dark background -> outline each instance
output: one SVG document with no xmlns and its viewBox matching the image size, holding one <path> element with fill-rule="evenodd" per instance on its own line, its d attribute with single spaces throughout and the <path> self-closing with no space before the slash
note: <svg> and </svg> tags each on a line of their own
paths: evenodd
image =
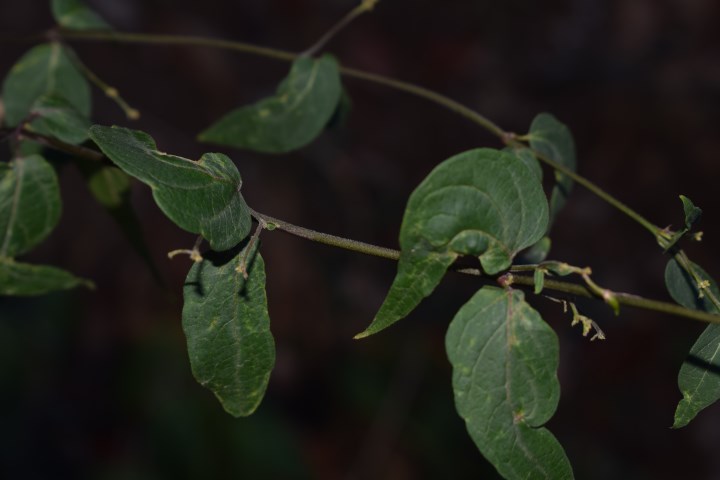
<svg viewBox="0 0 720 480">
<path fill-rule="evenodd" d="M 147 188 L 136 184 L 132 197 L 165 285 L 158 285 L 106 212 L 94 203 L 74 165 L 60 163 L 64 213 L 60 226 L 26 261 L 58 265 L 97 282 L 97 292 L 77 291 L 32 299 L 0 298 L 0 475 L 4 478 L 304 478 L 333 479 L 496 478 L 475 448 L 453 408 L 449 366 L 443 349 L 444 331 L 455 310 L 478 288 L 473 279 L 453 275 L 407 319 L 384 333 L 360 342 L 350 339 L 370 322 L 394 276 L 394 263 L 310 243 L 277 231 L 262 234 L 262 251 L 267 263 L 269 305 L 278 358 L 267 396 L 255 416 L 236 421 L 191 376 L 180 323 L 181 287 L 190 262 L 185 258 L 166 260 L 168 250 L 191 247 L 194 240 L 159 213 Z M 570 126 L 576 138 L 580 172 L 661 226 L 682 223 L 681 192 L 704 209 L 705 242 L 686 246 L 692 258 L 717 278 L 720 273 L 715 243 L 720 233 L 716 197 L 720 166 L 720 4 L 714 0 L 421 1 L 383 0 L 372 14 L 360 18 L 327 47 L 345 65 L 392 76 L 437 90 L 487 115 L 508 130 L 525 133 L 535 113 L 549 110 Z M 588 343 L 555 303 L 531 299 L 560 336 L 562 400 L 549 426 L 566 448 L 578 478 L 720 479 L 720 408 L 712 406 L 682 431 L 669 430 L 679 395 L 675 380 L 680 364 L 703 325 L 674 317 L 626 308 L 617 319 L 602 303 L 581 304 L 605 330 L 608 341 Z M 354 107 L 345 127 L 329 131 L 310 146 L 292 155 L 270 156 L 227 150 L 243 174 L 245 198 L 253 208 L 296 224 L 394 248 L 406 198 L 423 177 L 440 161 L 467 148 L 501 145 L 475 125 L 424 100 L 358 80 L 345 79 Z M 162 150 L 193 158 L 218 148 L 195 143 L 195 135 L 228 110 L 270 94 L 289 66 L 278 61 L 202 48 L 98 44 L 73 44 L 85 63 L 143 113 L 134 126 L 153 134 Z M 96 1 L 88 2 L 119 30 L 220 37 L 296 51 L 305 49 L 356 2 L 321 0 Z M 553 230 L 553 258 L 592 267 L 601 286 L 667 300 L 663 282 L 665 258 L 651 236 L 635 223 L 579 187 Z M 0 1 L 1 37 L 37 34 L 53 25 L 46 1 Z M 95 91 L 95 121 L 128 125 L 117 107 Z M 0 44 L 0 72 L 5 72 L 31 44 Z"/>
</svg>

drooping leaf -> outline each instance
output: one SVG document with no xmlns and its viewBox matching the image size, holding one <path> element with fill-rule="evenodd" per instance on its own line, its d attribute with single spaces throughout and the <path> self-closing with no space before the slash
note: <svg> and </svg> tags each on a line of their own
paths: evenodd
<svg viewBox="0 0 720 480">
<path fill-rule="evenodd" d="M 515 290 L 503 290 L 493 287 L 483 287 L 458 312 L 449 327 L 446 337 L 446 350 L 453 369 L 453 385 L 456 407 L 460 416 L 465 420 L 468 431 L 480 451 L 505 479 L 573 479 L 571 467 L 563 449 L 551 432 L 543 427 L 555 412 L 559 401 L 560 389 L 556 373 L 559 364 L 558 343 L 556 335 L 535 310 L 526 303 L 522 292 Z"/>
<path fill-rule="evenodd" d="M 96 13 L 88 8 L 81 0 L 52 0 L 52 9 L 53 15 L 57 23 L 62 27 L 75 30 L 101 30 L 110 28 L 108 24 Z"/>
<path fill-rule="evenodd" d="M 88 118 L 77 111 L 68 101 L 61 97 L 46 95 L 41 97 L 36 101 L 31 109 L 31 114 L 34 118 L 30 124 L 29 129 L 38 133 L 56 138 L 66 143 L 73 144 L 79 144 L 88 139 L 88 130 L 91 124 Z"/>
<path fill-rule="evenodd" d="M 153 138 L 142 132 L 123 128 L 94 125 L 90 130 L 90 137 L 110 159 L 124 171 L 150 186 L 157 204 L 172 221 L 185 230 L 200 234 L 208 240 L 213 250 L 227 250 L 238 244 L 248 235 L 251 225 L 250 211 L 239 190 L 242 184 L 240 173 L 230 159 L 223 154 L 207 153 L 198 162 L 158 151 Z"/>
<path fill-rule="evenodd" d="M 371 325 L 355 338 L 361 338 L 380 331 L 404 317 L 414 309 L 421 300 L 432 292 L 456 258 L 461 255 L 477 256 L 485 272 L 492 275 L 509 267 L 518 252 L 539 240 L 546 232 L 548 221 L 548 205 L 541 184 L 535 172 L 515 155 L 491 149 L 476 149 L 459 154 L 447 160 L 434 169 L 410 196 L 400 231 L 401 254 L 398 266 L 398 272 L 388 295 Z"/>
<path fill-rule="evenodd" d="M 261 401 L 267 386 L 275 358 L 274 340 L 270 331 L 265 288 L 266 279 L 263 260 L 259 253 L 247 256 L 247 281 L 239 267 L 246 255 L 247 245 L 240 251 L 206 255 L 204 261 L 194 264 L 189 273 L 184 288 L 183 327 L 187 339 L 189 356 L 193 373 L 198 382 L 212 391 L 220 401 L 227 412 L 234 416 L 248 416 L 255 410 Z"/>
<path fill-rule="evenodd" d="M 683 205 L 685 217 L 685 225 L 688 230 L 692 229 L 693 225 L 699 220 L 702 214 L 702 210 L 694 205 L 692 201 L 687 197 L 683 195 L 679 195 Z"/>
<path fill-rule="evenodd" d="M 337 62 L 329 54 L 317 59 L 299 57 L 293 64 L 289 74 L 282 82 L 274 96 L 263 99 L 252 105 L 242 107 L 231 112 L 204 131 L 197 137 L 200 141 L 261 152 L 270 153 L 283 153 L 303 147 L 316 138 L 322 131 L 336 110 L 341 93 L 341 85 Z"/>
<path fill-rule="evenodd" d="M 24 55 L 13 67 L 5 79 L 3 86 L 3 97 L 5 109 L 5 124 L 11 127 L 16 126 L 28 116 L 33 105 L 41 96 L 48 94 L 64 98 L 71 105 L 83 116 L 88 117 L 90 113 L 90 92 L 88 82 L 73 64 L 61 44 L 54 42 L 36 46 Z"/>
<path fill-rule="evenodd" d="M 673 428 L 680 428 L 688 424 L 700 411 L 716 402 L 720 397 L 720 325 L 712 324 L 707 327 L 693 345 L 679 372 L 678 385 L 683 397 L 676 409 Z M 665 272 L 666 287 L 674 300 L 685 307 L 720 314 L 706 294 L 701 295 L 698 282 L 685 271 L 674 258 L 668 262 Z M 714 280 L 699 266 L 691 262 L 691 267 L 701 281 L 709 281 L 709 289 L 716 298 L 720 298 L 720 291 Z"/>
<path fill-rule="evenodd" d="M 574 172 L 576 168 L 576 158 L 574 141 L 571 133 L 567 126 L 548 113 L 541 113 L 536 116 L 530 126 L 529 138 L 531 147 L 535 150 Z M 550 216 L 553 220 L 565 204 L 572 188 L 574 182 L 567 176 L 555 170 L 556 184 L 552 191 L 550 203 Z"/>
<path fill-rule="evenodd" d="M 90 164 L 84 163 L 77 163 L 86 181 L 89 189 L 93 196 L 106 210 L 118 225 L 133 248 L 142 259 L 157 281 L 162 283 L 162 278 L 144 239 L 141 225 L 130 200 L 130 177 L 117 167 L 94 163 Z"/>
<path fill-rule="evenodd" d="M 552 244 L 550 237 L 545 236 L 522 253 L 522 261 L 532 264 L 537 264 L 542 262 L 548 257 Z"/>
<path fill-rule="evenodd" d="M 36 265 L 15 262 L 13 259 L 0 259 L 0 295 L 17 296 L 34 296 L 41 295 L 55 291 L 66 290 L 82 286 L 91 289 L 95 287 L 92 282 L 76 277 L 68 272 L 52 266 Z"/>
<path fill-rule="evenodd" d="M 0 163 L 0 258 L 11 258 L 30 250 L 45 239 L 58 223 L 61 211 L 61 201 L 56 173 L 50 164 L 42 157 L 38 155 L 16 158 L 8 164 Z"/>
</svg>

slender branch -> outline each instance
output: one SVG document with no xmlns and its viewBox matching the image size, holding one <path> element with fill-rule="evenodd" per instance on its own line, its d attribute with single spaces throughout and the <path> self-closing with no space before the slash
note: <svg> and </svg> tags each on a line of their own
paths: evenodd
<svg viewBox="0 0 720 480">
<path fill-rule="evenodd" d="M 111 31 L 72 31 L 60 30 L 59 35 L 66 40 L 97 41 L 109 41 L 119 43 L 136 43 L 145 44 L 199 46 L 231 50 L 286 61 L 293 61 L 298 55 L 286 51 L 240 42 L 190 36 L 130 33 Z M 489 119 L 477 112 L 446 96 L 420 86 L 388 77 L 351 68 L 344 67 L 339 70 L 346 76 L 382 85 L 426 99 L 456 113 L 483 128 L 500 139 L 503 143 L 513 146 L 527 146 L 517 140 L 517 135 L 504 130 Z M 635 211 L 586 178 L 534 150 L 538 158 L 544 163 L 565 175 L 592 192 L 637 222 L 656 236 L 662 230 Z"/>
<path fill-rule="evenodd" d="M 292 224 L 269 216 L 251 209 L 252 215 L 259 221 L 265 221 L 268 225 L 296 236 L 320 243 L 365 254 L 394 260 L 398 260 L 400 256 L 399 251 L 324 233 L 319 232 Z M 635 307 L 683 317 L 710 323 L 720 323 L 720 315 L 714 315 L 702 311 L 689 309 L 673 303 L 653 300 L 626 293 L 612 292 L 620 305 Z M 547 289 L 572 295 L 603 300 L 602 296 L 581 285 L 568 282 L 546 279 L 544 285 Z M 534 278 L 530 276 L 512 275 L 512 284 L 534 288 Z M 479 269 L 469 268 L 458 268 L 453 269 L 459 273 L 484 277 Z M 523 272 L 528 270 L 524 265 L 510 268 L 511 272 L 515 270 Z M 484 276 L 489 281 L 495 283 L 494 279 Z"/>
<path fill-rule="evenodd" d="M 362 0 L 361 4 L 357 6 L 353 9 L 334 25 L 314 44 L 301 55 L 308 56 L 313 56 L 322 48 L 337 34 L 353 21 L 356 18 L 366 12 L 371 11 L 379 0 Z"/>
<path fill-rule="evenodd" d="M 18 140 L 27 140 L 32 141 L 53 149 L 87 160 L 96 162 L 107 161 L 103 154 L 95 150 L 80 146 L 66 143 L 51 137 L 39 134 L 23 129 L 16 133 Z M 12 133 L 12 129 L 4 128 L 0 130 L 0 137 Z"/>
<path fill-rule="evenodd" d="M 299 237 L 319 243 L 368 255 L 380 257 L 396 261 L 400 259 L 400 251 L 325 233 L 298 226 L 251 209 L 252 216 L 267 230 L 278 229 Z M 653 300 L 625 293 L 613 292 L 617 299 L 619 304 L 655 311 L 711 323 L 720 323 L 720 315 L 713 315 L 702 311 L 689 309 L 672 303 Z M 52 138 L 30 132 L 24 131 L 20 134 L 25 138 L 32 140 L 52 148 L 92 161 L 105 161 L 106 157 L 99 152 L 83 147 L 71 145 Z M 584 286 L 568 282 L 546 279 L 544 285 L 546 289 L 577 296 L 603 299 Z M 483 275 L 479 268 L 453 267 L 456 272 L 479 277 L 483 277 L 486 281 L 494 283 L 494 279 Z M 535 284 L 532 276 L 512 275 L 512 284 L 524 286 L 532 288 Z M 512 266 L 510 272 L 528 272 L 527 266 Z"/>
</svg>

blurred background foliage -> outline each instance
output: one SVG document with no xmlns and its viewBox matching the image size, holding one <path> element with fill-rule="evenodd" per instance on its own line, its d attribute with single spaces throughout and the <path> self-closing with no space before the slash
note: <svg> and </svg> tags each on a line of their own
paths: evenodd
<svg viewBox="0 0 720 480">
<path fill-rule="evenodd" d="M 190 264 L 186 259 L 166 260 L 168 250 L 191 247 L 194 239 L 171 224 L 154 205 L 148 188 L 136 184 L 132 196 L 164 284 L 158 284 L 108 215 L 93 201 L 72 161 L 53 155 L 60 176 L 65 211 L 59 227 L 27 260 L 61 266 L 97 282 L 97 292 L 76 291 L 32 299 L 0 298 L 0 475 L 4 478 L 296 478 L 337 479 L 494 478 L 494 472 L 474 448 L 453 408 L 449 366 L 443 350 L 444 330 L 455 311 L 478 287 L 469 279 L 450 274 L 437 293 L 407 319 L 386 332 L 359 342 L 350 339 L 370 322 L 394 276 L 393 263 L 309 243 L 278 232 L 264 232 L 261 245 L 267 262 L 269 307 L 279 355 L 266 400 L 253 417 L 236 420 L 225 414 L 213 396 L 192 379 L 180 324 L 181 286 Z M 714 0 L 511 0 L 506 2 L 385 0 L 336 38 L 328 48 L 343 64 L 407 80 L 442 92 L 484 113 L 507 129 L 525 133 L 534 114 L 549 110 L 570 126 L 576 138 L 580 171 L 657 224 L 682 224 L 681 193 L 704 209 L 705 243 L 687 246 L 693 259 L 718 279 L 720 254 L 712 247 L 720 234 L 714 179 L 720 178 L 720 4 Z M 541 298 L 534 302 L 560 336 L 562 400 L 550 427 L 564 445 L 580 479 L 719 478 L 720 408 L 709 408 L 684 430 L 669 430 L 679 394 L 675 383 L 679 365 L 703 325 L 626 308 L 617 319 L 600 303 L 581 304 L 608 334 L 608 341 L 588 343 L 556 304 Z M 470 123 L 430 103 L 368 83 L 345 80 L 354 107 L 346 123 L 296 154 L 272 156 L 227 150 L 243 174 L 245 198 L 254 209 L 304 226 L 386 246 L 395 246 L 407 195 L 436 164 L 459 151 L 479 146 L 499 146 L 497 141 Z M 193 158 L 218 149 L 195 143 L 195 135 L 228 110 L 270 93 L 289 66 L 272 60 L 202 48 L 77 43 L 80 58 L 143 113 L 135 127 L 153 134 L 162 150 Z M 349 0 L 142 0 L 87 2 L 120 30 L 210 36 L 302 51 L 356 3 Z M 662 275 L 666 259 L 646 232 L 590 194 L 577 188 L 554 228 L 552 258 L 593 267 L 597 282 L 614 289 L 667 300 Z M 46 1 L 0 2 L 0 30 L 4 38 L 42 32 L 53 24 Z M 95 119 L 102 124 L 128 124 L 120 110 L 95 91 Z M 0 72 L 5 72 L 30 45 L 4 42 L 0 51 Z"/>
</svg>

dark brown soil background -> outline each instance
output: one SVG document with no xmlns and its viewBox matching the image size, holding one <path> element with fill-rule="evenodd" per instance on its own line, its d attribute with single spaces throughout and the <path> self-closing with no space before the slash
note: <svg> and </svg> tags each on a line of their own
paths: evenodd
<svg viewBox="0 0 720 480">
<path fill-rule="evenodd" d="M 185 258 L 166 260 L 168 250 L 190 247 L 194 239 L 163 218 L 145 187 L 137 184 L 132 196 L 165 286 L 158 285 L 109 217 L 91 199 L 74 165 L 59 161 L 65 214 L 57 231 L 26 260 L 60 265 L 97 282 L 98 291 L 62 293 L 35 299 L 0 299 L 0 475 L 4 478 L 243 478 L 386 479 L 495 478 L 495 473 L 475 449 L 453 409 L 449 366 L 443 350 L 444 330 L 455 311 L 477 288 L 472 279 L 451 275 L 437 293 L 407 319 L 381 335 L 359 342 L 351 338 L 371 320 L 394 276 L 393 263 L 314 244 L 277 232 L 264 233 L 261 246 L 267 263 L 269 306 L 279 354 L 266 399 L 255 416 L 238 421 L 224 414 L 213 396 L 192 380 L 180 324 L 181 287 L 190 262 Z M 525 133 L 536 112 L 551 111 L 571 127 L 577 143 L 579 171 L 659 225 L 682 223 L 681 193 L 704 209 L 705 242 L 687 246 L 692 257 L 718 279 L 720 275 L 718 182 L 720 175 L 720 5 L 716 0 L 423 1 L 383 0 L 373 13 L 358 20 L 327 47 L 345 65 L 385 74 L 435 89 L 482 112 L 507 129 Z M 602 303 L 583 303 L 583 311 L 603 325 L 608 341 L 588 343 L 555 304 L 539 298 L 534 302 L 560 336 L 562 400 L 550 427 L 564 445 L 579 479 L 720 479 L 720 407 L 709 408 L 684 430 L 669 430 L 679 393 L 675 384 L 678 368 L 702 325 L 669 316 L 625 308 L 617 319 Z M 500 144 L 469 122 L 423 100 L 362 81 L 345 80 L 354 107 L 345 128 L 331 130 L 304 150 L 284 157 L 227 150 L 243 173 L 245 198 L 259 211 L 308 227 L 386 246 L 395 246 L 405 201 L 418 182 L 440 161 L 467 148 Z M 288 64 L 251 56 L 201 48 L 73 43 L 83 60 L 144 114 L 135 126 L 152 134 L 163 150 L 193 158 L 218 148 L 195 143 L 195 135 L 228 110 L 272 92 Z M 89 2 L 119 29 L 138 32 L 204 35 L 302 51 L 355 4 L 345 0 L 96 1 Z M 663 280 L 665 257 L 645 230 L 579 187 L 553 232 L 553 258 L 592 267 L 600 285 L 666 300 Z M 45 2 L 0 0 L 0 35 L 21 37 L 44 31 L 53 24 Z M 96 122 L 127 124 L 119 109 L 95 92 Z M 0 74 L 4 74 L 31 44 L 0 44 Z"/>
</svg>

